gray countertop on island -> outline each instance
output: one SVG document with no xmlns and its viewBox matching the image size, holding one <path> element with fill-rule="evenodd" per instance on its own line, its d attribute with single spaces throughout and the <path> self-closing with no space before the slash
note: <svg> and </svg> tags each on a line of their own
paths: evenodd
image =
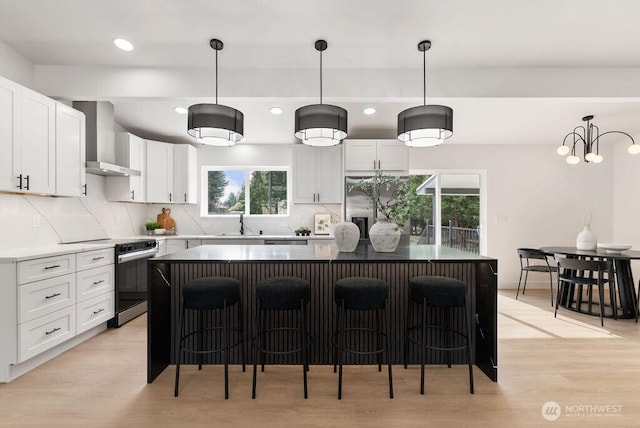
<svg viewBox="0 0 640 428">
<path fill-rule="evenodd" d="M 335 243 L 323 243 L 304 246 L 276 245 L 265 246 L 259 245 L 227 245 L 223 246 L 211 245 L 203 245 L 156 258 L 155 260 L 176 262 L 229 261 L 259 262 L 264 261 L 298 261 L 331 262 L 378 261 L 382 262 L 425 261 L 468 261 L 477 262 L 495 260 L 487 257 L 443 246 L 429 245 L 415 245 L 399 247 L 394 253 L 376 253 L 370 245 L 362 244 L 357 247 L 355 252 L 339 252 Z"/>
</svg>

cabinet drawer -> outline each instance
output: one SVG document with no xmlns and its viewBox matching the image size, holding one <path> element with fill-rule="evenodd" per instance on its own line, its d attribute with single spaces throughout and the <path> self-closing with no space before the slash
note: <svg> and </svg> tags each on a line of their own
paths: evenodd
<svg viewBox="0 0 640 428">
<path fill-rule="evenodd" d="M 114 291 L 114 265 L 111 265 L 99 267 L 78 272 L 77 271 L 76 284 L 76 301 L 81 302 L 110 291 Z"/>
<path fill-rule="evenodd" d="M 49 257 L 24 261 L 18 262 L 18 284 L 22 284 L 53 277 L 75 272 L 75 263 L 76 259 L 75 254 L 68 254 L 66 255 Z"/>
<path fill-rule="evenodd" d="M 66 308 L 19 325 L 18 330 L 18 362 L 22 362 L 75 336 L 76 320 L 76 306 L 71 306 Z"/>
<path fill-rule="evenodd" d="M 106 248 L 103 249 L 88 251 L 77 254 L 77 269 L 78 271 L 82 270 L 115 263 L 114 262 L 114 248 Z"/>
<path fill-rule="evenodd" d="M 29 283 L 18 287 L 18 323 L 23 323 L 75 304 L 76 300 L 76 279 L 74 273 L 40 281 Z"/>
<path fill-rule="evenodd" d="M 109 292 L 104 294 L 82 302 L 77 305 L 76 329 L 76 333 L 79 334 L 93 327 L 110 320 L 114 315 L 114 292 Z"/>
</svg>

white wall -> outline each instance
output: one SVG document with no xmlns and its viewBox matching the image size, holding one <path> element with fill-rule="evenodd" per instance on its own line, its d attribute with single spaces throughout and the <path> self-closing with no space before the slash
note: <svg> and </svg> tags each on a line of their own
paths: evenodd
<svg viewBox="0 0 640 428">
<path fill-rule="evenodd" d="M 33 89 L 35 74 L 35 69 L 34 65 L 2 41 L 0 41 L 0 75 L 8 79 Z"/>
<path fill-rule="evenodd" d="M 577 233 L 583 228 L 584 214 L 592 212 L 591 228 L 601 242 L 610 241 L 614 238 L 613 227 L 613 197 L 612 193 L 614 160 L 610 150 L 601 151 L 606 160 L 598 165 L 593 164 L 570 166 L 555 151 L 555 145 L 443 145 L 435 148 L 411 149 L 410 169 L 449 169 L 456 170 L 467 169 L 487 171 L 487 256 L 498 258 L 499 288 L 511 288 L 517 286 L 520 269 L 516 249 L 520 247 L 561 246 L 574 246 Z M 546 278 L 537 279 L 532 276 L 528 285 L 549 287 Z"/>
<path fill-rule="evenodd" d="M 630 155 L 627 150 L 629 145 L 628 141 L 615 144 L 612 194 L 613 194 L 614 217 L 613 222 L 613 242 L 633 245 L 632 249 L 640 251 L 640 228 L 639 224 L 640 214 L 640 155 Z M 640 277 L 640 261 L 632 262 L 633 275 L 637 281 Z M 636 143 L 640 142 L 636 137 Z"/>
</svg>

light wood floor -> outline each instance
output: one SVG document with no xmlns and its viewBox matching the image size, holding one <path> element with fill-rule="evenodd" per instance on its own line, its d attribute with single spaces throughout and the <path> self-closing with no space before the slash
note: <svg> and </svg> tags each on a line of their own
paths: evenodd
<svg viewBox="0 0 640 428">
<path fill-rule="evenodd" d="M 516 302 L 514 292 L 507 290 L 499 296 L 499 383 L 494 383 L 475 369 L 476 395 L 469 395 L 465 367 L 427 367 L 426 395 L 419 395 L 419 367 L 394 367 L 395 400 L 388 400 L 386 372 L 378 373 L 374 367 L 346 367 L 342 402 L 336 399 L 337 379 L 330 367 L 313 366 L 309 374 L 309 400 L 303 400 L 300 367 L 267 367 L 267 372 L 258 374 L 258 399 L 251 400 L 251 371 L 243 373 L 238 365 L 230 369 L 230 400 L 224 400 L 222 367 L 205 367 L 201 373 L 192 367 L 184 367 L 179 398 L 173 398 L 174 367 L 170 367 L 152 384 L 146 385 L 146 317 L 140 317 L 119 329 L 111 329 L 12 382 L 0 385 L 0 425 L 7 426 L 85 427 L 156 426 L 324 427 L 337 426 L 370 427 L 481 426 L 640 426 L 640 325 L 631 320 L 605 320 L 605 328 L 600 327 L 598 318 L 564 311 L 554 320 L 547 290 L 530 290 Z M 548 401 L 556 401 L 563 412 L 557 421 L 549 422 L 542 417 L 541 407 Z M 574 412 L 581 406 L 613 406 L 621 411 L 615 415 L 588 407 L 581 413 Z M 567 406 L 575 411 L 567 415 Z"/>
</svg>

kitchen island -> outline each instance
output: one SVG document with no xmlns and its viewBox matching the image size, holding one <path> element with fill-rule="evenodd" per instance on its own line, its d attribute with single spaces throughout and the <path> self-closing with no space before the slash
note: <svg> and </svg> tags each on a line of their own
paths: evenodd
<svg viewBox="0 0 640 428">
<path fill-rule="evenodd" d="M 393 253 L 377 253 L 368 245 L 361 245 L 352 253 L 339 253 L 334 243 L 301 246 L 273 245 L 269 246 L 251 245 L 201 246 L 148 260 L 148 383 L 152 382 L 169 364 L 175 364 L 179 331 L 179 318 L 181 286 L 190 280 L 207 276 L 229 276 L 241 281 L 241 294 L 244 316 L 245 336 L 249 344 L 254 333 L 255 301 L 255 286 L 260 280 L 274 276 L 297 276 L 309 281 L 311 285 L 311 300 L 309 306 L 311 336 L 315 339 L 311 348 L 311 364 L 333 364 L 333 347 L 331 341 L 334 327 L 335 305 L 333 301 L 333 287 L 337 279 L 352 276 L 378 277 L 390 284 L 389 311 L 392 364 L 402 364 L 402 360 L 409 278 L 419 275 L 440 275 L 459 279 L 467 285 L 467 302 L 473 314 L 472 343 L 474 363 L 493 381 L 497 381 L 497 260 L 445 247 L 430 245 L 401 246 Z M 281 356 L 269 362 L 275 364 L 296 364 L 295 356 Z M 372 364 L 375 362 L 362 356 L 353 356 L 348 364 Z M 444 359 L 441 353 L 429 352 L 429 363 L 442 363 Z M 231 353 L 231 363 L 240 364 L 240 347 L 235 347 Z M 453 356 L 453 364 L 464 364 L 466 360 L 461 350 Z M 410 347 L 409 364 L 418 362 L 419 351 Z M 214 354 L 206 363 L 220 363 Z M 462 316 L 453 320 L 461 329 Z M 248 351 L 248 363 L 253 363 L 253 353 Z M 187 359 L 187 364 L 196 362 Z M 194 322 L 187 317 L 187 323 Z"/>
</svg>

